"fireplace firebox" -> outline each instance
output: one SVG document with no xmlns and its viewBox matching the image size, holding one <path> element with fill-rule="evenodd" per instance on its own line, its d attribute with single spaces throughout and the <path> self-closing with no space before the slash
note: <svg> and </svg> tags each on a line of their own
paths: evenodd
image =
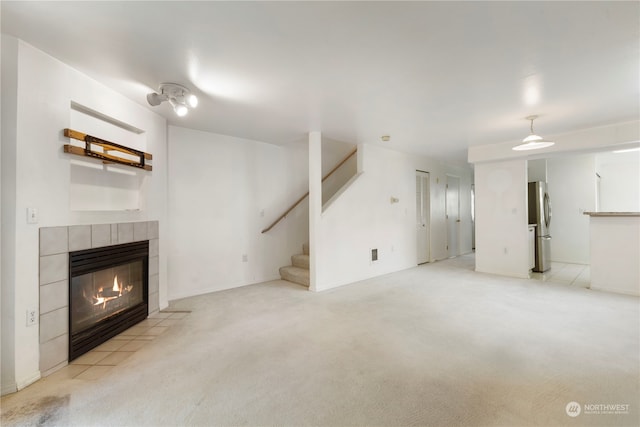
<svg viewBox="0 0 640 427">
<path fill-rule="evenodd" d="M 148 241 L 137 242 L 71 252 L 69 257 L 69 362 L 146 318 L 148 314 Z"/>
</svg>

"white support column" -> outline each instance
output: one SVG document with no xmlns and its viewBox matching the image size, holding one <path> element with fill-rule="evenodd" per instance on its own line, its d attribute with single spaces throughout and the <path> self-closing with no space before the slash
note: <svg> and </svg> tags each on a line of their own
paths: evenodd
<svg viewBox="0 0 640 427">
<path fill-rule="evenodd" d="M 322 162 L 321 153 L 322 149 L 321 134 L 319 131 L 309 132 L 309 241 L 310 263 L 310 291 L 316 291 L 316 287 L 318 275 L 318 261 L 322 248 L 320 225 L 322 209 Z"/>
<path fill-rule="evenodd" d="M 524 158 L 514 160 L 475 164 L 475 168 L 476 258 L 476 271 L 513 277 L 528 278 L 529 264 L 527 190 L 527 162 Z"/>
</svg>

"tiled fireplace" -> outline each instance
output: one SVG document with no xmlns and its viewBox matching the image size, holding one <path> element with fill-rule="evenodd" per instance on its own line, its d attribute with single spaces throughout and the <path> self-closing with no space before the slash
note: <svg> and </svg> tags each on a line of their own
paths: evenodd
<svg viewBox="0 0 640 427">
<path fill-rule="evenodd" d="M 84 351 L 142 319 L 148 314 L 158 310 L 159 268 L 158 261 L 159 237 L 157 220 L 145 222 L 54 227 L 40 228 L 40 371 L 43 376 L 50 374 Z M 96 259 L 97 255 L 115 251 L 120 256 L 130 249 L 134 252 L 133 259 L 97 266 L 105 268 L 86 267 L 73 273 L 71 298 L 75 297 L 81 304 L 74 304 L 73 313 L 79 314 L 73 322 L 70 335 L 69 268 L 73 272 L 79 258 L 81 264 Z M 110 325 L 114 313 L 127 312 L 130 317 Z M 86 341 L 92 331 L 99 335 L 94 343 Z M 103 285 L 105 274 L 110 276 L 111 286 Z M 99 326 L 90 326 L 89 322 L 97 321 Z M 148 284 L 144 278 L 148 266 Z M 125 310 L 122 304 L 131 304 Z"/>
</svg>

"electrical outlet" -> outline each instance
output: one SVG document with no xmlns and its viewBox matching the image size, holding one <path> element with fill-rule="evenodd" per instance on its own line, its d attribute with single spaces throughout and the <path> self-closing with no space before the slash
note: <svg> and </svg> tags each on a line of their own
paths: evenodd
<svg viewBox="0 0 640 427">
<path fill-rule="evenodd" d="M 37 321 L 37 310 L 35 309 L 27 309 L 26 314 L 26 325 L 29 326 L 35 325 Z"/>
<path fill-rule="evenodd" d="M 371 261 L 374 262 L 378 260 L 378 249 L 371 249 Z"/>
<path fill-rule="evenodd" d="M 242 262 L 248 262 L 248 256 L 247 254 L 243 254 L 242 257 Z"/>
</svg>

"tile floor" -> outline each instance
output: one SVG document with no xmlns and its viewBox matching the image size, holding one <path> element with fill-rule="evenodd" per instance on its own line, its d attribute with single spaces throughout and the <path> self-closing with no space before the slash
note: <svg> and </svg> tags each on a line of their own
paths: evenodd
<svg viewBox="0 0 640 427">
<path fill-rule="evenodd" d="M 68 365 L 49 376 L 50 379 L 60 378 L 86 380 L 98 380 L 110 372 L 113 368 L 139 350 L 189 314 L 188 312 L 159 312 L 153 314 L 143 321 L 74 360 Z"/>
<path fill-rule="evenodd" d="M 581 264 L 551 262 L 551 269 L 543 273 L 535 272 L 531 272 L 531 278 L 537 280 L 554 283 L 558 283 L 585 288 L 590 288 L 590 266 Z"/>
</svg>

